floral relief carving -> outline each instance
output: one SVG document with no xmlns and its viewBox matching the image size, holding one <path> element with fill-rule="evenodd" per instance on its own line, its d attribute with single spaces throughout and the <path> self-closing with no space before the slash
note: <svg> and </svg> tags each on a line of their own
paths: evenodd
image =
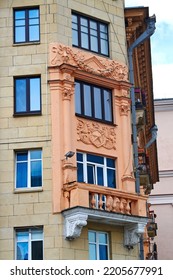
<svg viewBox="0 0 173 280">
<path fill-rule="evenodd" d="M 98 148 L 101 147 L 103 147 L 107 149 L 116 149 L 116 137 L 115 128 L 104 126 L 100 124 L 94 122 L 90 122 L 84 121 L 78 119 L 77 129 L 78 137 L 77 141 L 82 141 L 84 144 L 93 145 Z"/>
<path fill-rule="evenodd" d="M 74 93 L 74 89 L 72 85 L 70 88 L 64 87 L 62 92 L 63 100 L 70 100 L 71 99 L 71 95 Z"/>
<path fill-rule="evenodd" d="M 118 81 L 128 81 L 128 71 L 127 66 L 120 63 L 114 60 L 112 60 L 104 58 L 100 58 L 94 55 L 89 54 L 82 51 L 77 50 L 61 44 L 53 44 L 51 48 L 50 58 L 50 62 L 51 66 L 59 66 L 64 63 L 66 63 L 71 65 L 77 67 L 77 69 L 85 71 L 90 73 L 93 74 L 99 75 L 104 77 L 116 79 Z"/>
<path fill-rule="evenodd" d="M 129 113 L 130 109 L 129 105 L 121 105 L 120 108 L 120 115 L 123 116 L 128 116 L 128 111 Z"/>
</svg>

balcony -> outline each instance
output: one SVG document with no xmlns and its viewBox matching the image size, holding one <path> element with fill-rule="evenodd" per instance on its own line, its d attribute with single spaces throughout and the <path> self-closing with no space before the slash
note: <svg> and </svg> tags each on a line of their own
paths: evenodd
<svg viewBox="0 0 173 280">
<path fill-rule="evenodd" d="M 137 128 L 138 130 L 142 128 L 146 125 L 146 104 L 145 93 L 139 88 L 135 88 L 135 99 L 136 115 L 136 122 Z"/>
<path fill-rule="evenodd" d="M 69 240 L 76 238 L 80 235 L 83 226 L 86 226 L 88 220 L 97 223 L 99 223 L 124 226 L 125 231 L 124 236 L 125 239 L 124 244 L 127 246 L 132 246 L 138 242 L 138 238 L 140 234 L 144 232 L 144 229 L 149 219 L 146 216 L 146 207 L 145 207 L 147 198 L 144 194 L 144 196 L 106 187 L 84 183 L 73 182 L 72 184 L 65 184 L 63 188 L 65 208 L 62 212 L 65 219 L 65 238 Z M 133 238 L 129 237 L 133 234 Z"/>
<path fill-rule="evenodd" d="M 147 156 L 144 150 L 143 149 L 139 149 L 138 152 L 138 162 L 139 166 L 138 167 L 140 179 L 140 184 L 141 186 L 145 186 L 145 187 L 149 185 L 150 185 L 150 180 L 149 165 L 149 161 Z"/>
</svg>

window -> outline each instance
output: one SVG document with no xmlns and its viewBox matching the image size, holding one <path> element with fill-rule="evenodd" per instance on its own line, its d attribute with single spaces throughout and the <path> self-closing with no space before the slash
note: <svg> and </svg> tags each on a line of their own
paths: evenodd
<svg viewBox="0 0 173 280">
<path fill-rule="evenodd" d="M 75 84 L 75 108 L 76 114 L 87 117 L 88 118 L 92 118 L 106 122 L 112 122 L 112 95 L 111 90 L 82 82 L 80 81 L 76 81 Z"/>
<path fill-rule="evenodd" d="M 89 247 L 89 259 L 92 260 L 108 260 L 109 256 L 108 236 L 108 233 L 102 232 L 93 231 L 89 231 L 88 233 Z"/>
<path fill-rule="evenodd" d="M 24 188 L 41 187 L 42 185 L 42 152 L 39 148 L 35 150 L 25 151 L 16 152 L 16 188 Z"/>
<path fill-rule="evenodd" d="M 79 47 L 94 52 L 107 56 L 109 55 L 108 38 L 108 25 L 105 23 L 77 14 L 73 13 L 72 16 L 72 42 L 73 46 Z"/>
<path fill-rule="evenodd" d="M 98 185 L 105 186 L 112 188 L 116 188 L 115 175 L 115 162 L 113 159 L 100 156 L 97 156 L 93 154 L 87 154 L 78 152 L 77 155 L 77 178 L 78 182 L 85 182 L 90 184 L 94 184 Z"/>
<path fill-rule="evenodd" d="M 40 40 L 40 21 L 39 8 L 37 7 L 33 7 L 35 8 L 21 9 L 15 9 L 14 12 L 14 43 L 20 43 L 35 42 L 39 42 Z"/>
<path fill-rule="evenodd" d="M 40 85 L 41 81 L 40 82 L 40 77 L 19 77 L 14 79 L 14 112 L 16 115 L 27 114 L 40 114 L 41 112 L 41 89 Z"/>
<path fill-rule="evenodd" d="M 43 260 L 43 232 L 42 228 L 32 228 L 30 229 L 17 229 L 16 232 L 16 260 Z"/>
</svg>

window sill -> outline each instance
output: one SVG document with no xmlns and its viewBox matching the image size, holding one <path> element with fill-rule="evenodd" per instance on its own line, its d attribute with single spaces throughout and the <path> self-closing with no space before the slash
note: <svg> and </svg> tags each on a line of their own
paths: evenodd
<svg viewBox="0 0 173 280">
<path fill-rule="evenodd" d="M 14 192 L 12 193 L 25 193 L 38 192 L 42 192 L 43 191 L 43 187 L 34 187 L 30 188 L 22 188 L 14 189 Z"/>
<path fill-rule="evenodd" d="M 97 122 L 108 125 L 113 126 L 117 126 L 119 125 L 115 124 L 111 121 L 107 121 L 100 119 L 98 119 L 90 117 L 83 115 L 82 115 L 75 113 L 75 116 L 79 118 L 85 119 L 91 121 Z"/>
<path fill-rule="evenodd" d="M 21 114 L 15 113 L 14 112 L 13 117 L 18 117 L 16 118 L 21 117 L 35 116 L 42 116 L 42 113 L 40 112 L 36 113 L 19 113 Z"/>
<path fill-rule="evenodd" d="M 40 40 L 39 42 L 27 42 L 17 43 L 13 43 L 13 47 L 22 46 L 27 46 L 30 45 L 28 46 L 33 45 L 37 45 L 41 44 Z"/>
</svg>

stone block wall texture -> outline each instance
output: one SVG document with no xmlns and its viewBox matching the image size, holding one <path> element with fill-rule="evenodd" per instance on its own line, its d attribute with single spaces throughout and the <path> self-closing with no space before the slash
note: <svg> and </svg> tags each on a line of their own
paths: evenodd
<svg viewBox="0 0 173 280">
<path fill-rule="evenodd" d="M 44 236 L 44 259 L 88 259 L 88 228 L 109 231 L 111 242 L 111 250 L 110 254 L 112 259 L 124 259 L 128 258 L 129 254 L 123 246 L 123 227 L 96 226 L 90 223 L 83 228 L 81 236 L 78 239 L 71 242 L 64 240 L 63 233 L 63 219 L 61 214 L 52 214 L 52 189 L 51 178 L 52 174 L 51 165 L 51 127 L 50 104 L 50 93 L 48 81 L 48 43 L 57 42 L 71 46 L 72 41 L 71 30 L 71 11 L 85 11 L 85 13 L 110 23 L 110 46 L 111 58 L 126 63 L 126 53 L 123 8 L 123 1 L 119 0 L 115 1 L 107 0 L 103 2 L 98 0 L 73 0 L 69 1 L 65 0 L 32 0 L 15 0 L 11 1 L 1 0 L 0 5 L 0 116 L 0 259 L 15 259 L 15 228 L 38 226 L 43 226 Z M 30 149 L 33 148 L 42 148 L 43 154 L 43 188 L 22 192 L 15 189 L 15 150 Z M 14 77 L 24 75 L 41 75 L 41 81 L 42 114 L 39 116 L 26 116 L 14 117 Z M 32 6 L 40 6 L 40 30 L 41 38 L 40 43 L 15 45 L 13 42 L 13 8 Z M 132 258 L 137 258 L 137 252 L 135 248 L 132 253 Z"/>
</svg>

